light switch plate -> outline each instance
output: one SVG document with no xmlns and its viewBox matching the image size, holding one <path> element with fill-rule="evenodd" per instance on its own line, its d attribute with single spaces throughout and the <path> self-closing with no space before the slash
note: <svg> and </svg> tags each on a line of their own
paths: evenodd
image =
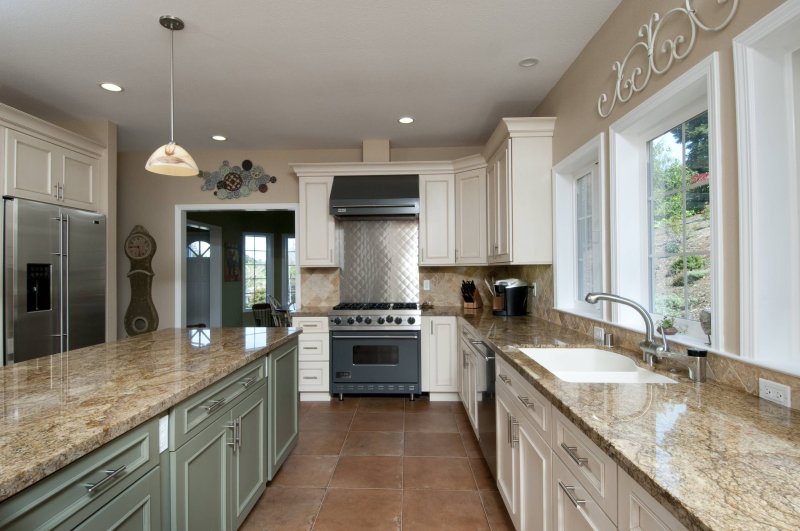
<svg viewBox="0 0 800 531">
<path fill-rule="evenodd" d="M 428 291 L 431 289 L 430 285 L 430 281 L 429 279 L 425 279 L 424 281 L 423 279 L 423 289 L 424 291 Z"/>
<path fill-rule="evenodd" d="M 789 386 L 765 379 L 759 377 L 759 396 L 764 399 L 771 401 L 786 407 L 790 407 L 791 403 L 791 390 Z"/>
</svg>

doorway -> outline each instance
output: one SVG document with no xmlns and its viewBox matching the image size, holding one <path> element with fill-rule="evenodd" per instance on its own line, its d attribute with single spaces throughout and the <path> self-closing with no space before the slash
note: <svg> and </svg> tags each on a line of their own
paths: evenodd
<svg viewBox="0 0 800 531">
<path fill-rule="evenodd" d="M 281 304 L 288 305 L 300 297 L 299 277 L 295 259 L 294 240 L 296 232 L 296 204 L 245 205 L 215 205 L 176 205 L 175 218 L 176 235 L 175 256 L 175 322 L 178 327 L 205 324 L 215 327 L 231 327 L 254 326 L 251 308 L 253 302 L 264 294 L 275 296 Z"/>
</svg>

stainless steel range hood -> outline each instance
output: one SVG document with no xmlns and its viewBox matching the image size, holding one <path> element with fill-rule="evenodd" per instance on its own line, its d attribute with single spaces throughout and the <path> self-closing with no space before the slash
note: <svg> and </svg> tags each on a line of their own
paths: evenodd
<svg viewBox="0 0 800 531">
<path fill-rule="evenodd" d="M 414 218 L 418 216 L 420 207 L 419 188 L 419 175 L 384 175 L 382 176 L 335 176 L 330 196 L 330 212 L 334 217 L 356 219 L 381 219 Z"/>
</svg>

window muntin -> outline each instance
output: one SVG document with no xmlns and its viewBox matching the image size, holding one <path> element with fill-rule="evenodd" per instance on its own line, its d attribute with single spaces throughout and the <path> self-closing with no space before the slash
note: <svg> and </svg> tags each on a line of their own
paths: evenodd
<svg viewBox="0 0 800 531">
<path fill-rule="evenodd" d="M 575 182 L 575 272 L 576 298 L 580 305 L 587 293 L 602 290 L 601 267 L 602 258 L 600 246 L 599 200 L 598 185 L 594 170 L 590 169 L 580 173 Z"/>
<path fill-rule="evenodd" d="M 296 302 L 296 289 L 298 270 L 297 260 L 296 241 L 293 236 L 285 236 L 284 241 L 284 247 L 286 255 L 285 263 L 286 267 L 285 277 L 286 281 L 283 292 L 285 295 L 285 303 L 288 308 L 293 308 Z"/>
<path fill-rule="evenodd" d="M 206 258 L 210 258 L 211 254 L 211 247 L 209 243 L 205 241 L 199 240 L 190 243 L 187 247 L 187 258 L 201 257 Z"/>
<path fill-rule="evenodd" d="M 266 302 L 266 295 L 273 292 L 274 271 L 273 252 L 273 238 L 271 234 L 244 234 L 244 243 L 243 277 L 244 283 L 244 309 L 250 309 L 253 304 Z"/>
<path fill-rule="evenodd" d="M 647 142 L 648 164 L 649 248 L 648 258 L 649 266 L 650 311 L 655 314 L 671 318 L 691 336 L 705 337 L 699 326 L 702 310 L 711 311 L 712 301 L 711 236 L 711 205 L 708 148 L 708 112 L 704 111 Z"/>
</svg>

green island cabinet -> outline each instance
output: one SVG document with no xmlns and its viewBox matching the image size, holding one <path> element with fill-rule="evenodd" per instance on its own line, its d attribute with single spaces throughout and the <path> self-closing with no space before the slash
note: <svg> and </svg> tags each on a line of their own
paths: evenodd
<svg viewBox="0 0 800 531">
<path fill-rule="evenodd" d="M 159 415 L 0 504 L 0 529 L 162 530 L 212 529 L 235 530 L 241 525 L 297 442 L 299 417 L 297 340 L 274 350 L 266 357 L 253 362 L 211 385 L 170 409 L 167 450 L 159 454 Z"/>
</svg>

